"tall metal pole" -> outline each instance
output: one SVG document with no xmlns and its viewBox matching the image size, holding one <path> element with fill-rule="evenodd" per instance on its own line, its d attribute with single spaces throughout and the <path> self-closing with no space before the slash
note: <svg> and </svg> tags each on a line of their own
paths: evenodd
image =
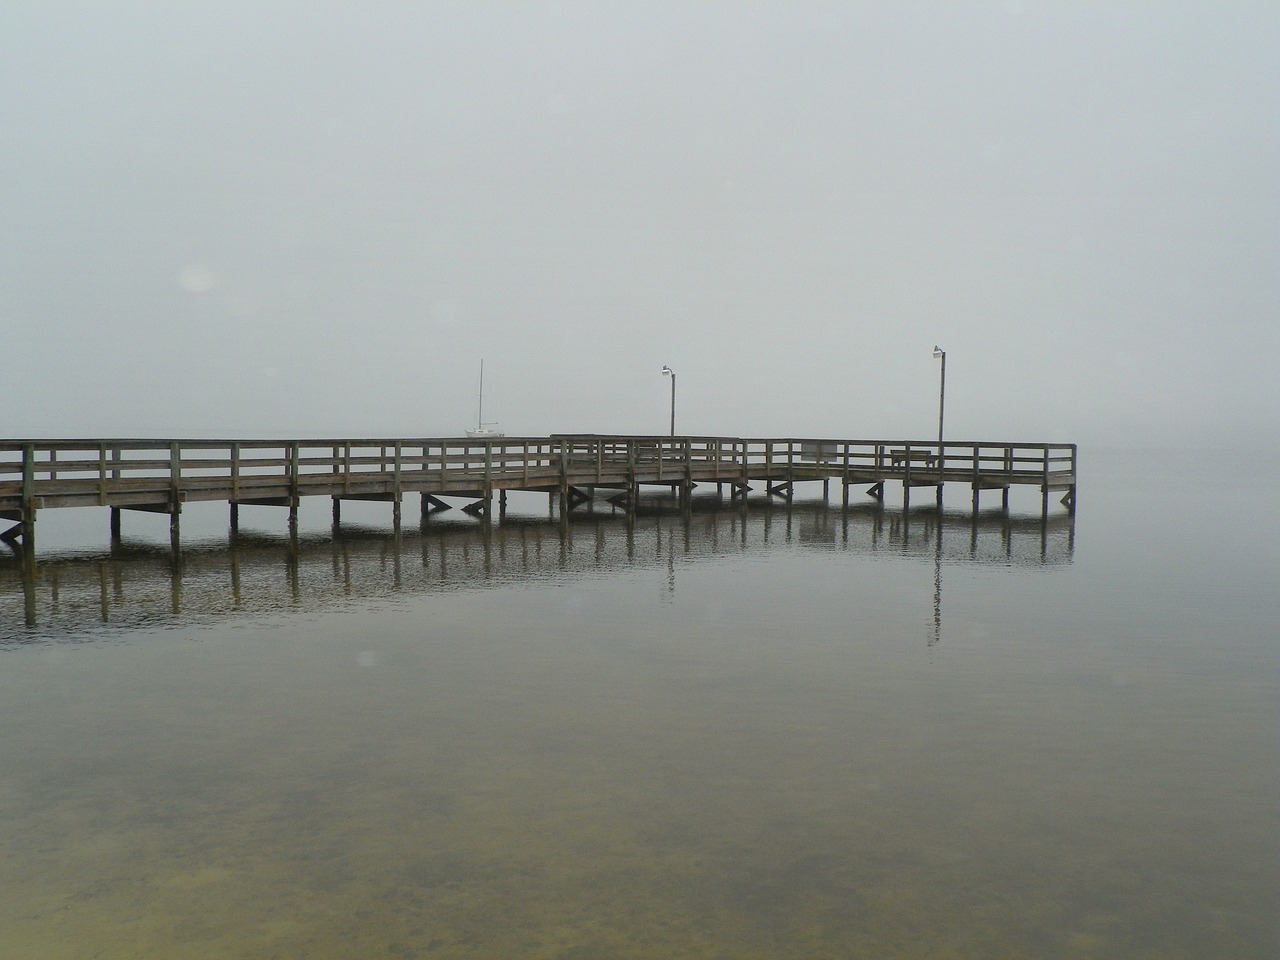
<svg viewBox="0 0 1280 960">
<path fill-rule="evenodd" d="M 938 438 L 939 456 L 941 459 L 942 453 L 944 416 L 945 404 L 945 388 L 946 352 L 935 346 L 933 355 L 941 360 L 940 374 L 939 419 Z"/>
<path fill-rule="evenodd" d="M 941 509 L 943 494 L 943 474 L 944 460 L 943 449 L 944 435 L 945 387 L 946 353 L 935 344 L 933 355 L 941 360 L 940 373 L 938 447 L 937 469 L 938 471 L 937 502 Z"/>
<path fill-rule="evenodd" d="M 675 427 L 676 387 L 676 377 L 673 370 L 669 366 L 663 365 L 662 372 L 664 376 L 669 376 L 671 381 L 671 401 L 670 424 L 670 433 L 673 438 L 676 434 Z"/>
<path fill-rule="evenodd" d="M 675 427 L 676 384 L 676 378 L 674 372 L 671 375 L 671 415 L 670 434 L 674 437 L 676 432 Z"/>
</svg>

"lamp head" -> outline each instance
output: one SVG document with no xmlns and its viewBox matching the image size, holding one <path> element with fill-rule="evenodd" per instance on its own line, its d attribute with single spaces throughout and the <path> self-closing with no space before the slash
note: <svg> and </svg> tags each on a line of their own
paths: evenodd
<svg viewBox="0 0 1280 960">
<path fill-rule="evenodd" d="M 939 346 L 935 345 L 933 349 L 933 358 L 940 358 L 945 357 L 945 351 L 941 350 Z"/>
<path fill-rule="evenodd" d="M 665 365 L 661 369 L 662 375 L 666 376 L 670 375 L 673 376 L 674 374 L 672 370 L 669 366 Z"/>
</svg>

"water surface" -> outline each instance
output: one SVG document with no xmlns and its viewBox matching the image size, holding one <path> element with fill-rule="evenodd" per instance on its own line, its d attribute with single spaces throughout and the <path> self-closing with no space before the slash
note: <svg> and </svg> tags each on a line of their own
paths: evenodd
<svg viewBox="0 0 1280 960">
<path fill-rule="evenodd" d="M 748 509 L 645 509 L 632 525 L 604 508 L 562 524 L 535 498 L 488 530 L 468 519 L 393 533 L 375 512 L 337 537 L 318 523 L 294 543 L 262 531 L 189 543 L 175 563 L 160 536 L 101 546 L 102 514 L 80 524 L 77 549 L 50 550 L 25 586 L 17 562 L 0 567 L 0 891 L 0 957 L 1045 957 L 1274 957 L 1278 876 L 1275 505 L 1247 486 L 1191 492 L 1156 460 L 1101 459 L 1083 478 L 1077 519 L 898 509 L 753 502 Z"/>
</svg>

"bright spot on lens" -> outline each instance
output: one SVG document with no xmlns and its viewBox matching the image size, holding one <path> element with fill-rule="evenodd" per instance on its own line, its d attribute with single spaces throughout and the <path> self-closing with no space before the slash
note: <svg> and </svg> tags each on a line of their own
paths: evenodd
<svg viewBox="0 0 1280 960">
<path fill-rule="evenodd" d="M 185 290 L 192 293 L 207 293 L 217 284 L 217 277 L 215 272 L 208 264 L 196 263 L 184 266 L 179 273 L 178 280 L 181 287 Z"/>
</svg>

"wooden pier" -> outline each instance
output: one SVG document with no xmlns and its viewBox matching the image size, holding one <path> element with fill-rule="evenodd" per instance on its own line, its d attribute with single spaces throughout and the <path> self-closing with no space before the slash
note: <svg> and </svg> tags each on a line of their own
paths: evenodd
<svg viewBox="0 0 1280 960">
<path fill-rule="evenodd" d="M 790 499 L 796 482 L 821 482 L 825 499 L 832 480 L 841 484 L 843 505 L 848 505 L 850 487 L 868 485 L 868 494 L 882 499 L 886 483 L 902 483 L 904 509 L 914 488 L 933 487 L 940 506 L 945 483 L 968 485 L 975 513 L 983 490 L 1000 490 L 1005 510 L 1011 486 L 1035 486 L 1042 493 L 1042 515 L 1048 516 L 1050 491 L 1063 491 L 1062 504 L 1074 512 L 1077 470 L 1077 445 L 1063 443 L 959 442 L 876 440 L 765 439 L 607 435 L 556 435 L 526 438 L 258 440 L 0 440 L 0 518 L 14 522 L 0 537 L 34 557 L 36 516 L 42 509 L 95 506 L 111 508 L 111 534 L 119 535 L 121 510 L 169 514 L 171 539 L 177 550 L 182 505 L 194 501 L 228 502 L 231 527 L 237 527 L 239 505 L 270 505 L 287 509 L 291 528 L 296 527 L 299 500 L 313 495 L 332 498 L 334 521 L 339 523 L 342 500 L 389 501 L 398 527 L 405 495 L 420 494 L 423 521 L 453 498 L 465 500 L 464 510 L 487 520 L 496 497 L 502 507 L 507 490 L 545 492 L 567 512 L 603 490 L 616 505 L 631 508 L 644 485 L 668 487 L 686 504 L 695 486 L 713 484 L 737 500 L 759 483 L 768 496 Z"/>
</svg>

